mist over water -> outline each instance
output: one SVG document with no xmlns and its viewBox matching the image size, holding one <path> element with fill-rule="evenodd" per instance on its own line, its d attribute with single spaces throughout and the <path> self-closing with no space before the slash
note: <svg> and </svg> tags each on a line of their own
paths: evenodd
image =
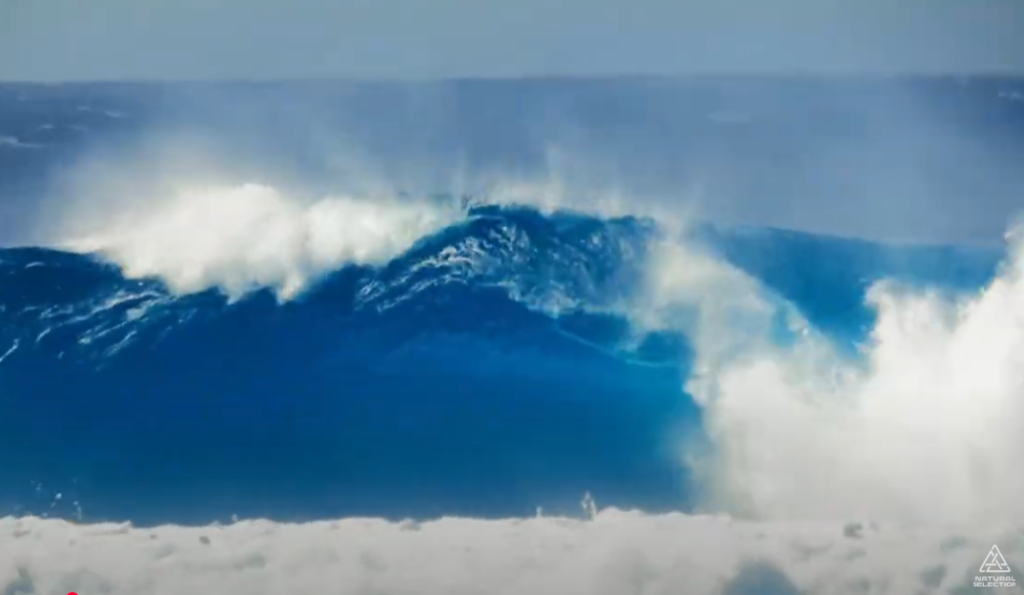
<svg viewBox="0 0 1024 595">
<path fill-rule="evenodd" d="M 23 217 L 5 217 L 0 237 L 5 243 L 38 243 L 49 238 L 24 236 L 52 218 L 50 210 L 39 213 L 38 195 L 48 196 L 57 216 L 84 184 L 127 168 L 134 193 L 154 183 L 265 184 L 290 195 L 312 198 L 335 194 L 380 196 L 394 190 L 419 195 L 441 192 L 481 194 L 510 183 L 558 184 L 583 202 L 616 192 L 632 205 L 657 203 L 668 211 L 697 210 L 702 218 L 729 223 L 767 225 L 856 237 L 903 241 L 998 241 L 1017 209 L 1021 158 L 1019 80 L 991 78 L 710 77 L 461 81 L 412 84 L 300 83 L 5 86 L 0 92 L 6 136 L 40 148 L 34 151 L 4 146 L 3 209 Z"/>
</svg>

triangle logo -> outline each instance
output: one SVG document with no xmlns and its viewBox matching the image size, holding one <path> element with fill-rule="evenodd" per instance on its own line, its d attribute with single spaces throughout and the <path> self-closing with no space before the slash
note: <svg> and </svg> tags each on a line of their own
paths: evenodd
<svg viewBox="0 0 1024 595">
<path fill-rule="evenodd" d="M 1005 573 L 1010 572 L 1010 568 L 997 546 L 993 545 L 980 568 L 978 572 L 987 573 Z"/>
</svg>

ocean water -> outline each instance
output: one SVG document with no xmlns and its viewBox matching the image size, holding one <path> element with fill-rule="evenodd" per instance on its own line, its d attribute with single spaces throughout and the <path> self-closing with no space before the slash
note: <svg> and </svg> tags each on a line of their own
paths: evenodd
<svg viewBox="0 0 1024 595">
<path fill-rule="evenodd" d="M 1012 213 L 1021 202 L 1019 170 L 976 166 L 983 153 L 1019 155 L 1024 109 L 1010 80 L 883 82 L 532 82 L 410 86 L 336 85 L 0 85 L 0 353 L 0 592 L 315 592 L 325 586 L 351 593 L 555 592 L 846 593 L 894 584 L 898 593 L 968 588 L 994 539 L 1015 571 L 1024 551 L 1018 532 L 1024 483 L 1008 470 L 1024 460 L 1021 437 L 1024 283 Z M 895 120 L 920 102 L 935 125 Z M 685 188 L 699 172 L 703 188 L 695 210 Z M 958 200 L 966 185 L 985 199 Z"/>
</svg>

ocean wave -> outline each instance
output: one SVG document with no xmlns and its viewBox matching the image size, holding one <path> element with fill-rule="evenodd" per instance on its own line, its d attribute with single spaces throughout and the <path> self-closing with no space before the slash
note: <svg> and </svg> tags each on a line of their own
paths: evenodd
<svg viewBox="0 0 1024 595">
<path fill-rule="evenodd" d="M 462 299 L 456 293 L 464 288 L 476 294 L 477 304 L 465 304 L 458 313 L 470 326 L 502 309 L 493 300 L 508 299 L 551 317 L 576 313 L 618 316 L 641 280 L 647 241 L 656 232 L 649 223 L 629 218 L 608 221 L 568 212 L 546 216 L 530 208 L 478 204 L 448 199 L 428 204 L 463 204 L 445 211 L 455 223 L 421 236 L 420 227 L 434 227 L 441 217 L 433 211 L 423 216 L 415 204 L 388 221 L 386 207 L 373 211 L 382 217 L 348 218 L 337 228 L 325 219 L 317 223 L 322 243 L 303 242 L 302 229 L 285 228 L 296 233 L 271 237 L 254 229 L 235 235 L 210 228 L 207 242 L 192 241 L 186 227 L 168 223 L 167 241 L 187 243 L 191 250 L 168 250 L 156 261 L 146 260 L 147 251 L 130 242 L 117 249 L 96 249 L 97 240 L 76 243 L 82 255 L 37 249 L 15 249 L 0 252 L 0 267 L 11 281 L 2 299 L 10 330 L 38 345 L 44 342 L 60 344 L 56 331 L 76 329 L 74 349 L 102 358 L 110 354 L 93 351 L 99 337 L 132 335 L 133 343 L 145 337 L 138 331 L 186 322 L 199 312 L 212 313 L 247 298 L 258 301 L 263 292 L 273 292 L 280 303 L 295 302 L 295 310 L 330 299 L 334 313 L 360 325 L 374 325 L 406 316 L 410 310 Z M 407 239 L 378 233 L 406 222 L 402 217 L 412 218 Z M 128 236 L 152 247 L 162 242 L 137 230 Z M 321 248 L 314 267 L 301 251 Z M 251 187 L 242 189 L 259 194 L 267 189 Z M 274 252 L 282 244 L 293 251 Z M 49 293 L 59 284 L 63 290 Z"/>
<path fill-rule="evenodd" d="M 873 519 L 935 523 L 995 522 L 1019 517 L 1024 486 L 1012 476 L 989 470 L 987 460 L 1019 461 L 1024 449 L 1012 427 L 1018 408 L 1022 351 L 1020 249 L 1015 242 L 1001 273 L 967 289 L 937 291 L 924 284 L 896 285 L 874 260 L 874 278 L 856 277 L 856 260 L 849 260 L 850 281 L 826 291 L 851 296 L 870 317 L 866 333 L 828 331 L 809 304 L 820 304 L 827 292 L 806 303 L 783 279 L 761 275 L 741 258 L 728 258 L 730 241 L 712 232 L 665 233 L 655 222 L 630 218 L 608 220 L 571 212 L 546 215 L 531 208 L 495 205 L 463 206 L 448 228 L 437 213 L 398 210 L 393 217 L 340 218 L 327 234 L 368 225 L 368 232 L 320 244 L 327 247 L 299 277 L 289 268 L 309 255 L 295 248 L 280 261 L 272 249 L 302 237 L 302 229 L 219 235 L 211 224 L 207 243 L 188 253 L 177 235 L 192 218 L 153 222 L 183 249 L 166 250 L 146 233 L 128 234 L 168 258 L 169 267 L 143 262 L 125 276 L 107 265 L 89 264 L 92 289 L 67 301 L 16 302 L 20 289 L 4 299 L 10 348 L 3 370 L 34 352 L 44 358 L 76 352 L 104 365 L 156 365 L 157 357 L 198 365 L 200 356 L 223 364 L 222 377 L 235 373 L 234 355 L 214 347 L 241 329 L 227 320 L 244 320 L 258 348 L 285 376 L 300 358 L 342 360 L 369 370 L 449 369 L 462 375 L 484 369 L 528 377 L 555 360 L 563 367 L 574 348 L 633 362 L 651 337 L 679 335 L 685 346 L 663 349 L 654 360 L 676 357 L 686 380 L 679 383 L 702 409 L 702 426 L 711 450 L 685 447 L 676 456 L 693 472 L 705 507 L 765 519 L 830 519 L 852 515 Z M 285 310 L 261 307 L 259 299 L 216 298 L 216 290 L 178 296 L 174 288 L 205 289 L 216 283 L 250 291 L 255 279 L 295 289 L 322 277 Z M 67 284 L 67 254 L 40 268 L 40 254 L 25 253 L 15 262 L 7 253 L 8 276 L 49 276 L 50 283 Z M 244 186 L 239 201 L 253 193 L 277 210 L 278 195 L 266 189 Z M 575 340 L 554 351 L 553 320 Z M 378 231 L 396 225 L 413 233 L 379 242 Z M 816 249 L 854 253 L 841 242 L 825 239 Z M 142 271 L 164 271 L 164 280 L 131 280 Z M 764 246 L 784 245 L 787 234 L 768 234 Z M 790 256 L 814 254 L 797 238 Z M 827 258 L 821 270 L 803 275 L 832 274 Z M 286 211 L 306 222 L 306 211 Z M 348 267 L 323 277 L 348 259 Z M 515 303 L 543 317 L 533 319 Z M 754 236 L 740 231 L 740 244 Z"/>
</svg>

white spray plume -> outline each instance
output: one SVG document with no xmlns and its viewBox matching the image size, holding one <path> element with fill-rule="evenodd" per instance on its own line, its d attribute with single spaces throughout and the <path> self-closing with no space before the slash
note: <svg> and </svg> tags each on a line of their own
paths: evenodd
<svg viewBox="0 0 1024 595">
<path fill-rule="evenodd" d="M 839 356 L 826 340 L 809 331 L 800 317 L 786 311 L 797 339 L 792 346 L 781 346 L 770 336 L 775 309 L 764 290 L 740 272 L 693 249 L 670 244 L 652 260 L 650 292 L 645 310 L 646 324 L 664 324 L 663 317 L 681 309 L 693 311 L 686 323 L 696 351 L 695 371 L 686 388 L 704 408 L 705 428 L 712 445 L 712 455 L 689 460 L 708 491 L 709 505 L 767 520 L 866 518 L 935 524 L 1000 523 L 1024 517 L 1024 475 L 1015 471 L 1024 465 L 1024 243 L 1017 237 L 1011 245 L 1011 255 L 999 276 L 977 295 L 953 299 L 932 291 L 901 288 L 893 282 L 877 283 L 868 293 L 869 304 L 877 310 L 877 325 L 858 362 Z"/>
<path fill-rule="evenodd" d="M 317 277 L 346 264 L 383 264 L 409 248 L 414 242 L 456 220 L 461 214 L 455 206 L 426 201 L 336 196 L 313 200 L 296 199 L 266 185 L 246 184 L 235 186 L 216 186 L 177 190 L 120 213 L 94 220 L 95 228 L 82 231 L 65 245 L 79 251 L 98 251 L 122 266 L 127 277 L 160 276 L 175 292 L 188 293 L 218 287 L 234 298 L 259 287 L 273 287 L 283 300 L 293 297 Z"/>
<path fill-rule="evenodd" d="M 546 214 L 562 211 L 572 211 L 607 219 L 626 217 L 638 217 L 657 221 L 659 227 L 669 234 L 681 235 L 697 217 L 698 204 L 679 195 L 674 202 L 668 203 L 653 196 L 641 197 L 612 185 L 596 187 L 567 182 L 556 172 L 552 172 L 546 177 L 530 179 L 503 178 L 490 181 L 486 195 L 487 201 L 495 204 L 528 206 Z"/>
</svg>

